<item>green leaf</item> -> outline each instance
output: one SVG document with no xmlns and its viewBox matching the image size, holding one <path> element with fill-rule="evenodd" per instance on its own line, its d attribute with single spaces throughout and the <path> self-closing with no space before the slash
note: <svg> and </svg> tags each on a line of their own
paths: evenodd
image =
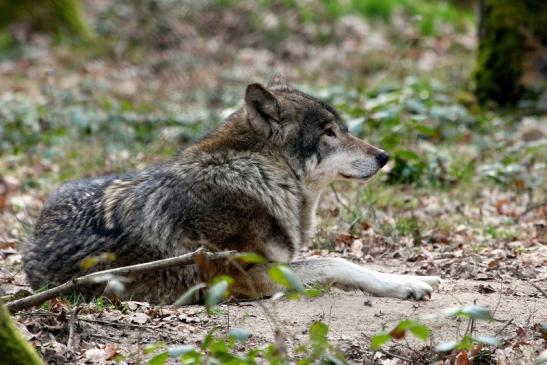
<svg viewBox="0 0 547 365">
<path fill-rule="evenodd" d="M 153 357 L 148 361 L 148 365 L 163 365 L 168 361 L 169 353 L 167 352 L 163 352 Z"/>
<path fill-rule="evenodd" d="M 458 342 L 456 341 L 444 341 L 436 345 L 434 350 L 437 352 L 445 352 L 452 351 L 458 344 Z"/>
<path fill-rule="evenodd" d="M 473 305 L 469 306 L 467 306 L 462 309 L 462 313 L 466 314 L 471 318 L 475 319 L 490 320 L 493 318 L 492 314 L 489 308 L 481 306 Z"/>
<path fill-rule="evenodd" d="M 386 343 L 391 340 L 391 336 L 387 332 L 383 332 L 372 336 L 371 341 L 371 347 L 374 351 L 378 349 L 384 345 Z"/>
<path fill-rule="evenodd" d="M 281 285 L 289 289 L 295 290 L 300 293 L 304 293 L 305 289 L 299 278 L 297 276 L 288 266 L 282 265 L 277 264 L 270 267 L 269 272 L 270 277 L 276 282 Z"/>
<path fill-rule="evenodd" d="M 206 350 L 210 347 L 214 340 L 214 333 L 215 329 L 211 329 L 213 330 L 209 331 L 203 340 L 201 347 L 202 350 Z"/>
<path fill-rule="evenodd" d="M 207 286 L 205 283 L 200 283 L 196 285 L 195 285 L 190 288 L 175 301 L 174 306 L 178 307 L 190 303 L 194 297 L 195 293 L 204 288 Z"/>
<path fill-rule="evenodd" d="M 409 331 L 415 336 L 420 339 L 424 341 L 428 339 L 430 335 L 430 330 L 426 325 L 418 324 L 417 324 L 410 328 L 409 327 Z"/>
<path fill-rule="evenodd" d="M 168 348 L 168 355 L 171 357 L 178 357 L 183 355 L 196 349 L 191 345 L 178 345 L 176 346 L 172 346 Z"/>
<path fill-rule="evenodd" d="M 229 287 L 233 284 L 233 278 L 226 276 L 222 276 L 214 279 L 212 284 L 207 291 L 205 299 L 205 305 L 208 312 L 210 313 L 212 309 L 222 301 L 227 296 Z"/>
<path fill-rule="evenodd" d="M 327 339 L 328 330 L 328 326 L 325 323 L 318 321 L 311 324 L 309 332 L 311 341 L 317 343 L 326 343 Z"/>
<path fill-rule="evenodd" d="M 229 336 L 232 337 L 239 342 L 245 342 L 251 335 L 250 331 L 246 329 L 240 328 L 234 328 L 229 331 Z"/>
<path fill-rule="evenodd" d="M 310 288 L 305 290 L 305 296 L 310 298 L 314 298 L 320 296 L 323 292 L 322 290 Z"/>
<path fill-rule="evenodd" d="M 408 330 L 418 338 L 422 340 L 428 340 L 430 333 L 430 331 L 428 327 L 414 320 L 410 320 L 401 320 L 395 329 L 391 334 L 396 333 L 401 333 L 402 336 L 403 332 Z"/>
<path fill-rule="evenodd" d="M 398 323 L 397 328 L 400 330 L 404 331 L 411 328 L 417 324 L 415 321 L 411 320 L 402 320 Z"/>
<path fill-rule="evenodd" d="M 501 341 L 497 338 L 493 336 L 477 336 L 479 337 L 474 337 L 473 341 L 477 342 L 496 347 L 498 347 L 501 345 Z"/>
<path fill-rule="evenodd" d="M 267 262 L 265 258 L 264 257 L 253 252 L 246 252 L 238 255 L 234 257 L 234 258 L 238 259 L 247 263 L 261 264 L 265 264 Z"/>
<path fill-rule="evenodd" d="M 447 316 L 454 317 L 463 317 L 475 319 L 488 320 L 493 319 L 492 314 L 489 308 L 483 306 L 473 305 L 469 305 L 463 307 L 459 306 L 451 307 L 444 310 L 444 312 Z"/>
<path fill-rule="evenodd" d="M 145 346 L 143 352 L 145 354 L 149 354 L 161 349 L 165 348 L 165 343 L 161 341 L 156 343 L 148 345 Z"/>
<path fill-rule="evenodd" d="M 473 340 L 471 336 L 467 335 L 465 335 L 457 345 L 457 349 L 462 350 L 466 350 L 471 351 L 473 348 Z"/>
</svg>

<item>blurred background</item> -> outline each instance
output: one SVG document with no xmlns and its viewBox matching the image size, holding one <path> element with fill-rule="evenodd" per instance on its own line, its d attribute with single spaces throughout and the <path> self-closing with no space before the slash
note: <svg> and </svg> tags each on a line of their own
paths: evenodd
<svg viewBox="0 0 547 365">
<path fill-rule="evenodd" d="M 18 1 L 0 0 L 0 241 L 22 244 L 46 196 L 62 181 L 143 167 L 171 156 L 181 147 L 205 134 L 241 105 L 247 82 L 266 82 L 275 74 L 285 75 L 293 84 L 332 103 L 340 111 L 353 133 L 387 150 L 393 158 L 383 173 L 365 188 L 343 183 L 337 187 L 339 194 L 329 193 L 320 215 L 325 217 L 315 244 L 330 250 L 341 231 L 361 236 L 372 226 L 377 240 L 412 247 L 423 242 L 452 242 L 461 223 L 469 226 L 479 241 L 493 245 L 536 236 L 532 224 L 518 227 L 516 217 L 545 199 L 546 188 L 547 36 L 547 10 L 546 1 L 473 0 L 434 1 L 422 0 L 206 0 L 202 1 L 166 0 L 26 0 Z M 544 210 L 535 209 L 524 218 L 545 219 Z M 470 219 L 473 213 L 493 211 L 492 216 Z M 437 222 L 429 217 L 444 213 Z"/>
<path fill-rule="evenodd" d="M 21 269 L 21 251 L 46 198 L 64 181 L 143 168 L 166 159 L 220 124 L 223 119 L 242 105 L 246 83 L 267 81 L 275 74 L 285 75 L 293 85 L 324 99 L 337 108 L 353 133 L 390 153 L 390 162 L 367 184 L 336 182 L 325 191 L 318 212 L 317 234 L 300 256 L 340 256 L 390 272 L 442 276 L 445 281 L 430 303 L 438 308 L 464 302 L 495 303 L 496 319 L 481 333 L 503 337 L 503 347 L 486 353 L 482 345 L 473 347 L 472 364 L 523 363 L 545 349 L 544 301 L 547 266 L 547 0 L 120 0 L 0 0 L 0 295 L 26 293 L 30 288 Z M 115 333 L 113 327 L 87 327 L 79 356 L 97 343 L 114 342 L 114 352 L 141 360 L 142 340 L 176 343 L 195 329 L 182 319 L 175 335 L 165 336 L 159 326 L 145 333 L 148 315 L 122 309 L 128 323 L 141 314 L 145 319 Z M 17 316 L 20 326 L 50 363 L 74 363 L 74 353 L 65 346 L 68 309 L 58 313 L 48 312 L 44 318 Z M 428 310 L 426 305 L 384 304 L 376 299 L 365 326 L 353 322 L 343 349 L 349 359 L 363 361 L 368 343 L 359 333 L 384 329 L 387 322 Z M 117 321 L 123 316 L 116 306 L 98 297 L 91 313 Z M 297 310 L 299 320 L 307 326 L 328 310 L 306 303 L 309 312 Z M 404 354 L 426 364 L 439 357 L 428 346 Z M 440 338 L 460 335 L 460 320 L 451 327 L 440 325 L 435 331 Z M 357 296 L 339 296 L 335 305 L 355 299 L 363 310 L 372 303 Z M 56 312 L 64 303 L 58 300 L 42 307 Z M 152 319 L 158 311 L 145 309 Z M 467 327 L 473 335 L 474 319 Z"/>
</svg>

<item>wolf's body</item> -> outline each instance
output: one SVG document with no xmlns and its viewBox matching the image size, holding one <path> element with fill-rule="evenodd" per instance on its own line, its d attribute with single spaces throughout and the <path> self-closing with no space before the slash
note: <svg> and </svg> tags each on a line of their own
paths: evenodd
<svg viewBox="0 0 547 365">
<path fill-rule="evenodd" d="M 25 250 L 23 258 L 24 270 L 34 288 L 56 285 L 83 274 L 80 263 L 84 258 L 112 251 L 117 259 L 110 266 L 123 266 L 175 256 L 192 251 L 202 245 L 220 250 L 228 249 L 256 252 L 270 261 L 289 262 L 305 284 L 330 283 L 363 290 L 375 295 L 421 299 L 431 294 L 432 286 L 439 282 L 439 278 L 384 274 L 371 271 L 342 259 L 328 258 L 293 262 L 294 258 L 313 232 L 315 212 L 321 192 L 329 183 L 338 178 L 367 180 L 388 161 L 386 153 L 351 136 L 334 110 L 322 102 L 290 87 L 282 80 L 276 79 L 265 88 L 255 83 L 247 87 L 244 107 L 228 118 L 224 125 L 196 144 L 184 150 L 175 158 L 163 164 L 137 172 L 69 182 L 61 186 L 46 203 Z M 267 265 L 247 266 L 245 275 L 227 264 L 210 265 L 207 270 L 195 265 L 145 274 L 133 278 L 126 286 L 125 296 L 132 299 L 170 304 L 189 287 L 214 275 L 226 273 L 236 277 L 234 292 L 240 295 L 251 295 L 246 283 L 249 277 L 259 295 L 268 296 L 280 289 L 267 277 Z M 88 293 L 93 293 L 98 288 L 89 288 Z M 99 264 L 93 270 L 105 267 Z"/>
</svg>

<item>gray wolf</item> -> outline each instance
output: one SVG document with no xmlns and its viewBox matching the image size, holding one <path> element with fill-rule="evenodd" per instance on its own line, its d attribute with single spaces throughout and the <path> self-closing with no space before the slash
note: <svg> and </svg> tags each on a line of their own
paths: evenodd
<svg viewBox="0 0 547 365">
<path fill-rule="evenodd" d="M 327 185 L 337 179 L 367 181 L 389 160 L 387 153 L 351 135 L 336 111 L 324 102 L 290 86 L 281 77 L 276 77 L 265 87 L 259 84 L 247 85 L 243 107 L 227 118 L 223 125 L 167 162 L 140 171 L 68 182 L 55 191 L 46 203 L 23 253 L 24 269 L 33 288 L 57 285 L 86 273 L 79 264 L 84 258 L 111 251 L 117 259 L 111 263 L 94 266 L 91 270 L 103 269 L 109 266 L 123 266 L 176 256 L 192 251 L 203 245 L 220 250 L 234 250 L 259 253 L 270 262 L 289 263 L 304 284 L 333 284 L 345 288 L 359 289 L 377 296 L 423 299 L 431 295 L 432 287 L 440 282 L 439 277 L 387 274 L 370 270 L 340 258 L 328 258 L 294 261 L 295 257 L 313 232 L 315 213 L 321 193 Z M 228 264 L 195 265 L 134 276 L 126 288 L 124 297 L 158 303 L 171 303 L 191 286 L 218 274 L 229 274 L 235 278 L 233 293 L 238 296 L 269 296 L 280 290 L 267 275 L 268 265 L 245 265 L 243 273 Z M 82 292 L 95 293 L 102 288 L 82 288 Z M 255 291 L 248 288 L 249 278 Z"/>
</svg>

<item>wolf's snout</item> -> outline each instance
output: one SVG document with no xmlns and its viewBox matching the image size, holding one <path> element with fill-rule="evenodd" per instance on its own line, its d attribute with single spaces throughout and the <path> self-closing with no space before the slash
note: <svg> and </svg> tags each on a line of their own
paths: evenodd
<svg viewBox="0 0 547 365">
<path fill-rule="evenodd" d="M 375 156 L 375 157 L 377 164 L 378 162 L 379 168 L 381 168 L 387 163 L 389 159 L 389 155 L 385 152 L 381 152 Z"/>
</svg>

